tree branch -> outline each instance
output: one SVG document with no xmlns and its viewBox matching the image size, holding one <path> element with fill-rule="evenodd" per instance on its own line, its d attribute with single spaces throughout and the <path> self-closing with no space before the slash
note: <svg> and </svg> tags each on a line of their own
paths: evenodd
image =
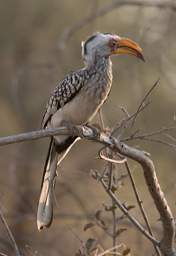
<svg viewBox="0 0 176 256">
<path fill-rule="evenodd" d="M 159 241 L 158 241 L 144 229 L 142 225 L 132 216 L 131 215 L 126 208 L 115 195 L 108 187 L 103 179 L 100 179 L 101 182 L 104 188 L 109 195 L 119 208 L 124 214 L 133 224 L 139 231 L 140 229 L 140 232 L 154 244 L 158 246 L 159 246 Z"/>
<path fill-rule="evenodd" d="M 50 137 L 56 135 L 65 135 L 70 134 L 69 129 L 70 128 L 64 127 L 59 127 L 61 128 L 50 129 L 42 130 L 38 130 L 30 132 L 17 134 L 18 135 L 13 135 L 5 137 L 0 137 L 0 146 L 2 146 L 10 144 L 22 142 L 27 141 L 35 140 L 47 137 Z"/>
<path fill-rule="evenodd" d="M 125 166 L 129 177 L 131 182 L 132 186 L 136 199 L 137 202 L 142 215 L 146 225 L 149 233 L 153 236 L 153 233 L 150 225 L 149 222 L 147 215 L 143 206 L 143 203 L 141 199 L 140 198 L 139 193 L 136 186 L 134 179 L 132 175 L 130 167 L 128 163 L 129 162 L 125 162 Z M 155 243 L 153 243 L 155 251 L 156 251 L 156 255 L 160 256 L 161 255 L 159 250 Z"/>
<path fill-rule="evenodd" d="M 175 1 L 167 0 L 162 1 L 160 0 L 115 0 L 117 1 L 113 1 L 112 3 L 105 6 L 104 6 L 95 12 L 94 12 L 80 20 L 76 23 L 69 27 L 64 30 L 60 40 L 59 43 L 59 47 L 60 49 L 64 48 L 65 42 L 77 31 L 88 24 L 92 22 L 96 19 L 103 16 L 117 8 L 119 8 L 123 6 L 142 7 L 149 7 L 164 8 L 168 8 L 174 11 L 176 11 L 176 4 L 173 2 Z"/>
<path fill-rule="evenodd" d="M 33 140 L 51 136 L 56 135 L 67 135 L 76 136 L 97 142 L 101 143 L 124 156 L 128 157 L 139 163 L 143 169 L 145 181 L 151 195 L 154 201 L 156 207 L 159 213 L 163 227 L 163 235 L 161 240 L 159 246 L 164 256 L 176 256 L 176 252 L 174 247 L 175 227 L 174 218 L 162 191 L 156 175 L 155 168 L 153 163 L 146 152 L 139 150 L 129 146 L 113 137 L 92 127 L 86 126 L 70 126 L 68 127 L 63 127 L 56 129 L 49 129 L 36 131 L 0 138 L 0 145 L 7 145 L 7 144 Z M 116 200 L 115 198 L 112 199 Z"/>
</svg>

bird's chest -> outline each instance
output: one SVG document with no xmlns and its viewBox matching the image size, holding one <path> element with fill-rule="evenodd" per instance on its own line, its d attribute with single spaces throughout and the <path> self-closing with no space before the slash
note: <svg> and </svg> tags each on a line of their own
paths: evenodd
<svg viewBox="0 0 176 256">
<path fill-rule="evenodd" d="M 86 101 L 90 103 L 89 104 L 90 106 L 92 102 L 92 108 L 94 108 L 98 107 L 103 104 L 107 97 L 110 91 L 112 83 L 112 74 L 113 73 L 109 72 L 102 75 L 98 74 L 97 74 L 90 79 L 90 81 L 84 86 L 82 94 L 86 96 Z"/>
<path fill-rule="evenodd" d="M 101 77 L 95 76 L 87 82 L 75 97 L 73 100 L 68 103 L 53 116 L 53 120 L 51 120 L 55 123 L 54 126 L 60 126 L 63 120 L 66 121 L 73 123 L 73 124 L 78 125 L 84 124 L 91 120 L 95 115 L 106 99 L 110 91 L 112 82 L 112 75 L 109 74 L 107 77 Z"/>
<path fill-rule="evenodd" d="M 84 83 L 84 84 L 81 89 L 73 99 L 67 103 L 60 109 L 56 112 L 52 118 L 52 125 L 55 127 L 60 126 L 63 122 L 64 121 L 72 123 L 76 125 L 79 125 L 84 124 L 91 120 L 95 115 L 107 98 L 111 88 L 112 82 L 112 75 L 111 68 L 106 68 L 105 71 L 99 72 L 93 72 L 90 76 L 90 72 L 88 77 L 85 76 Z"/>
<path fill-rule="evenodd" d="M 107 98 L 111 88 L 112 82 L 112 73 L 108 73 L 110 74 L 99 75 L 95 75 L 82 89 L 80 93 L 77 97 L 77 101 L 80 103 L 78 118 L 80 120 L 79 123 L 85 123 L 91 120 L 92 119 L 103 104 Z"/>
</svg>

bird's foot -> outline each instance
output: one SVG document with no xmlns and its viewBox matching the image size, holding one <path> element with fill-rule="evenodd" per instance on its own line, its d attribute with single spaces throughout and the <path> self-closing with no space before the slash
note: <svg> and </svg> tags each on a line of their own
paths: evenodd
<svg viewBox="0 0 176 256">
<path fill-rule="evenodd" d="M 93 129 L 95 129 L 104 133 L 108 135 L 111 135 L 112 129 L 109 127 L 102 128 L 102 126 L 101 125 L 97 123 L 93 123 L 93 124 L 90 125 L 90 124 L 85 125 Z"/>
</svg>

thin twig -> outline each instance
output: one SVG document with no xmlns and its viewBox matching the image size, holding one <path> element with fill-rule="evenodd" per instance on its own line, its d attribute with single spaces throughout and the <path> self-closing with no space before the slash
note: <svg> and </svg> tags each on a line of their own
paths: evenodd
<svg viewBox="0 0 176 256">
<path fill-rule="evenodd" d="M 141 135 L 142 136 L 137 136 L 132 139 L 139 140 L 143 140 L 157 143 L 162 144 L 166 146 L 170 147 L 175 150 L 176 150 L 176 144 L 170 143 L 161 139 L 157 139 L 153 138 L 144 137 Z M 122 140 L 124 142 L 128 140 Z"/>
<path fill-rule="evenodd" d="M 136 120 L 136 118 L 138 114 L 138 113 L 142 107 L 146 100 L 152 92 L 156 87 L 157 86 L 159 85 L 159 79 L 158 79 L 146 94 L 142 100 L 136 112 L 136 113 L 133 118 L 131 126 L 132 128 Z"/>
<path fill-rule="evenodd" d="M 136 185 L 131 172 L 128 162 L 126 160 L 125 165 L 125 166 L 127 170 L 127 172 L 129 176 L 132 186 L 136 199 L 137 202 L 140 210 L 142 214 L 142 215 L 147 227 L 150 234 L 151 235 L 153 236 L 152 230 L 148 220 L 147 215 L 143 206 L 142 200 L 141 200 L 138 192 L 137 189 Z M 159 248 L 157 247 L 155 243 L 153 243 L 153 245 L 157 255 L 159 256 L 161 255 L 160 252 Z"/>
<path fill-rule="evenodd" d="M 10 239 L 11 240 L 15 250 L 17 256 L 21 256 L 21 254 L 17 244 L 13 235 L 4 216 L 0 205 L 0 217 L 6 229 Z"/>
<path fill-rule="evenodd" d="M 123 138 L 123 141 L 127 141 L 135 139 L 141 139 L 150 137 L 162 134 L 166 135 L 165 132 L 172 131 L 172 130 L 176 130 L 176 126 L 172 126 L 170 127 L 164 127 L 159 129 L 155 131 L 150 132 L 148 133 L 138 134 L 139 131 L 136 132 L 132 134 L 128 137 L 127 138 Z M 168 138 L 169 136 L 171 140 L 171 135 L 167 135 Z M 172 138 L 173 140 L 173 137 Z"/>
<path fill-rule="evenodd" d="M 117 226 L 116 215 L 116 211 L 115 202 L 112 198 L 112 222 L 113 220 L 112 224 L 113 228 L 112 233 L 112 240 L 113 238 L 112 244 L 114 248 L 113 252 L 115 255 L 116 251 L 116 242 L 117 244 L 116 238 Z M 108 190 L 111 190 L 112 188 L 113 182 L 112 184 L 113 180 L 113 175 L 114 177 L 113 169 L 113 165 L 114 167 L 113 163 L 109 162 L 107 162 L 108 171 L 109 179 Z M 108 156 L 112 157 L 112 153 L 110 149 L 108 148 L 107 147 L 106 151 L 108 155 Z"/>
<path fill-rule="evenodd" d="M 130 122 L 133 120 L 134 116 L 138 116 L 145 108 L 149 106 L 150 102 L 145 102 L 147 103 L 143 104 L 141 108 L 139 109 L 141 110 L 137 110 L 132 114 L 130 116 L 128 112 L 128 116 L 120 122 L 120 124 L 113 129 L 115 130 L 113 130 L 111 135 L 112 135 L 118 138 L 118 139 L 122 138 L 122 136 L 126 129 L 130 126 Z M 122 111 L 124 112 L 123 109 Z M 122 110 L 122 107 L 121 108 Z"/>
<path fill-rule="evenodd" d="M 163 135 L 176 143 L 176 138 L 169 134 L 164 133 Z M 176 127 L 175 128 L 176 130 Z"/>
<path fill-rule="evenodd" d="M 117 226 L 116 213 L 116 204 L 114 200 L 112 198 L 112 213 L 113 227 L 113 234 L 112 232 L 113 236 L 113 244 L 114 249 L 113 251 L 115 255 L 116 252 L 116 248 L 117 240 L 116 242 L 117 238 L 116 234 L 117 230 Z"/>
<path fill-rule="evenodd" d="M 176 142 L 176 139 L 172 136 L 169 134 L 164 133 L 172 130 L 176 130 L 176 127 L 174 126 L 170 126 L 172 127 L 165 127 L 158 129 L 158 130 L 147 133 L 140 134 L 136 133 L 136 132 L 127 137 L 122 139 L 121 141 L 126 142 L 132 140 L 144 140 L 157 143 L 162 144 L 166 146 L 170 147 L 175 150 L 176 150 L 176 143 L 171 143 L 162 139 L 154 138 L 150 138 L 152 137 L 160 134 L 166 137 L 175 142 Z"/>
<path fill-rule="evenodd" d="M 153 243 L 156 243 L 154 244 L 159 245 L 159 241 L 157 240 L 147 232 L 143 226 L 132 216 L 131 215 L 126 208 L 115 195 L 111 190 L 109 190 L 106 184 L 102 178 L 100 181 L 103 186 L 105 190 L 109 195 L 115 202 L 116 204 L 119 208 L 136 227 L 137 229 Z"/>
<path fill-rule="evenodd" d="M 113 250 L 113 253 L 115 249 L 116 250 L 122 247 L 124 247 L 124 245 L 122 244 L 114 246 L 111 248 L 110 248 L 103 252 L 97 255 L 97 256 L 101 256 L 108 255 L 109 252 L 110 254 Z"/>
</svg>

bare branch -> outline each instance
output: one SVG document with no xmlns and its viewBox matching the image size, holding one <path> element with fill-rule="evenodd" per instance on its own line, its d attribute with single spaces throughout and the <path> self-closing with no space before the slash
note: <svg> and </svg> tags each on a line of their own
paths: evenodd
<svg viewBox="0 0 176 256">
<path fill-rule="evenodd" d="M 175 138 L 172 136 L 168 134 L 165 134 L 165 130 L 166 131 L 176 130 L 176 127 L 168 127 L 164 128 L 161 128 L 155 131 L 153 131 L 149 133 L 140 134 L 134 133 L 130 135 L 130 136 L 123 139 L 120 141 L 127 142 L 125 141 L 136 140 L 144 140 L 157 143 L 162 144 L 166 146 L 170 147 L 175 150 L 176 150 L 176 143 L 165 141 L 164 139 L 152 138 L 151 137 L 162 134 L 163 135 L 168 138 L 175 142 Z"/>
<path fill-rule="evenodd" d="M 63 32 L 63 33 L 59 42 L 59 48 L 62 49 L 63 49 L 66 41 L 77 31 L 88 24 L 94 21 L 94 20 L 107 14 L 115 9 L 125 6 L 138 7 L 149 7 L 164 8 L 168 8 L 174 11 L 176 11 L 176 5 L 174 1 L 170 0 L 163 0 L 165 1 L 158 0 L 152 1 L 154 0 L 115 0 L 117 1 L 113 1 L 112 3 L 105 6 L 104 6 L 95 12 L 94 12 L 80 20 L 76 23 L 71 26 L 72 27 L 66 28 Z"/>
<path fill-rule="evenodd" d="M 126 111 L 124 107 L 120 107 L 120 108 L 126 116 L 126 118 L 122 120 L 118 126 L 113 130 L 112 135 L 115 136 L 117 135 L 119 140 L 121 138 L 125 130 L 126 129 L 130 126 L 130 122 L 132 122 L 134 117 L 136 116 L 137 117 L 150 103 L 151 102 L 147 102 L 143 104 L 142 105 L 141 107 L 138 111 L 138 109 L 132 114 L 130 116 L 127 110 Z"/>
<path fill-rule="evenodd" d="M 95 138 L 92 133 L 93 131 L 92 129 L 91 132 L 87 126 L 85 133 L 82 129 L 83 135 L 85 134 L 87 138 L 97 141 L 110 146 L 114 150 L 125 156 L 130 158 L 138 162 L 142 166 L 144 173 L 144 178 L 150 193 L 154 201 L 156 207 L 160 215 L 163 227 L 163 237 L 160 243 L 160 248 L 163 254 L 164 255 L 175 256 L 176 252 L 174 248 L 175 226 L 174 218 L 165 198 L 157 178 L 154 165 L 152 161 L 145 152 L 139 150 L 131 147 L 119 141 L 113 137 L 109 136 L 102 132 L 95 132 Z"/>
<path fill-rule="evenodd" d="M 131 215 L 126 208 L 115 195 L 112 191 L 108 189 L 108 187 L 103 179 L 100 180 L 100 181 L 102 184 L 104 188 L 109 195 L 115 202 L 116 204 L 119 208 L 127 217 L 143 235 L 147 237 L 152 243 L 154 243 L 159 246 L 159 241 L 158 241 L 146 231 L 140 223 L 132 216 Z"/>
<path fill-rule="evenodd" d="M 19 134 L 5 137 L 1 137 L 0 140 L 0 146 L 8 145 L 9 144 L 17 143 L 21 142 L 34 140 L 41 139 L 41 138 L 53 136 L 58 134 L 61 135 L 65 135 L 69 134 L 69 128 L 65 127 L 59 127 L 61 128 L 52 129 L 40 130 L 24 133 Z"/>
<path fill-rule="evenodd" d="M 158 79 L 146 94 L 142 100 L 137 110 L 135 115 L 134 116 L 132 120 L 132 122 L 131 126 L 133 126 L 136 120 L 136 118 L 138 114 L 143 106 L 143 105 L 146 101 L 146 100 L 152 92 L 156 87 L 156 85 L 157 87 L 159 83 L 159 79 Z"/>
<path fill-rule="evenodd" d="M 148 230 L 151 236 L 152 235 L 153 237 L 153 233 L 147 217 L 145 210 L 143 206 L 143 204 L 140 198 L 135 182 L 131 172 L 130 167 L 127 161 L 125 162 L 125 166 L 127 170 L 127 172 L 129 176 L 132 186 L 137 202 L 142 215 L 145 222 Z M 161 255 L 159 250 L 157 246 L 153 243 L 153 245 L 155 249 L 157 255 L 159 256 Z"/>
<path fill-rule="evenodd" d="M 140 135 L 136 132 L 128 137 L 123 139 L 124 142 L 127 141 L 134 139 L 141 139 L 150 137 L 162 134 L 166 134 L 164 133 L 172 130 L 176 130 L 176 127 L 174 126 L 170 126 L 172 127 L 163 127 L 159 129 L 148 133 L 140 134 Z M 167 135 L 167 137 L 171 137 L 170 138 L 172 137 L 169 135 L 170 136 Z M 173 136 L 172 138 L 173 139 Z"/>
<path fill-rule="evenodd" d="M 113 150 L 119 153 L 124 156 L 128 157 L 139 163 L 143 167 L 145 181 L 160 216 L 161 221 L 163 226 L 163 236 L 160 242 L 159 246 L 164 256 L 176 256 L 176 253 L 174 248 L 175 226 L 174 218 L 162 191 L 156 175 L 155 169 L 154 165 L 152 161 L 145 152 L 134 148 L 129 146 L 106 133 L 100 131 L 95 128 L 86 126 L 72 126 L 68 127 L 63 127 L 56 129 L 49 129 L 36 131 L 28 133 L 20 134 L 3 138 L 0 139 L 0 145 L 4 145 L 17 142 L 26 141 L 37 139 L 60 134 L 68 134 L 73 136 L 77 136 L 83 138 L 97 142 L 109 147 Z M 132 222 L 136 224 L 134 220 L 128 214 L 127 210 L 120 204 L 118 200 L 109 189 L 110 196 L 115 200 L 119 207 L 128 217 Z M 141 232 L 158 245 L 158 241 L 157 241 L 146 231 L 141 229 Z M 107 185 L 104 183 L 105 187 Z"/>
</svg>

